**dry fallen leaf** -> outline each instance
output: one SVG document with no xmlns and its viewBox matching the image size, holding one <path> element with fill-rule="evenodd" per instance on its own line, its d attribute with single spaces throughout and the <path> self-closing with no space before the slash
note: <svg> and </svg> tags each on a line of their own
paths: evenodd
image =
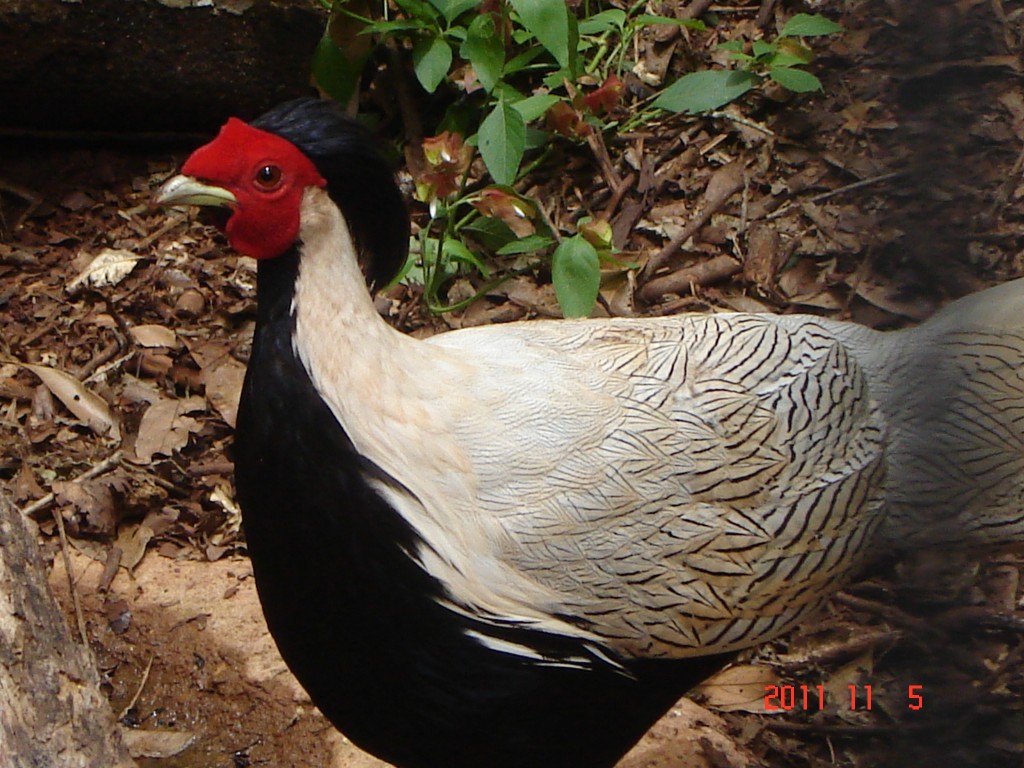
<svg viewBox="0 0 1024 768">
<path fill-rule="evenodd" d="M 866 704 L 867 688 L 874 670 L 874 655 L 872 650 L 868 650 L 856 658 L 831 673 L 824 682 L 826 700 L 838 704 L 838 716 L 848 722 L 859 722 L 866 714 Z"/>
<path fill-rule="evenodd" d="M 210 500 L 220 506 L 227 514 L 228 520 L 221 528 L 210 537 L 211 543 L 217 546 L 228 544 L 234 541 L 241 529 L 242 514 L 239 506 L 233 497 L 229 485 L 219 482 L 210 495 Z"/>
<path fill-rule="evenodd" d="M 98 288 L 116 285 L 129 275 L 142 257 L 126 250 L 105 248 L 101 251 L 80 274 L 69 283 L 67 287 L 68 293 L 73 293 L 85 286 Z"/>
<path fill-rule="evenodd" d="M 52 490 L 61 506 L 70 507 L 70 514 L 63 515 L 75 534 L 87 533 L 93 536 L 106 536 L 112 534 L 116 527 L 119 515 L 110 485 L 105 480 L 92 480 L 81 482 L 59 480 L 52 483 Z"/>
<path fill-rule="evenodd" d="M 206 410 L 206 404 L 203 398 L 197 396 L 184 399 L 161 398 L 147 409 L 140 423 L 135 446 L 135 455 L 140 462 L 149 463 L 156 452 L 169 457 L 186 445 L 190 434 L 200 428 L 199 422 L 185 414 Z"/>
<path fill-rule="evenodd" d="M 727 668 L 707 681 L 696 689 L 694 693 L 699 693 L 705 705 L 716 710 L 730 712 L 736 711 L 762 714 L 771 713 L 766 706 L 771 686 L 779 687 L 780 680 L 773 669 L 765 666 L 747 665 L 735 665 Z"/>
<path fill-rule="evenodd" d="M 825 286 L 823 271 L 810 259 L 801 259 L 790 268 L 781 273 L 778 278 L 778 288 L 792 303 L 832 310 L 840 310 L 844 304 L 841 298 L 833 289 Z"/>
<path fill-rule="evenodd" d="M 22 503 L 32 499 L 37 499 L 46 494 L 37 481 L 32 467 L 27 463 L 23 463 L 7 487 L 12 496 L 17 503 Z"/>
<path fill-rule="evenodd" d="M 228 345 L 210 341 L 189 345 L 189 350 L 201 369 L 201 376 L 205 389 L 207 400 L 229 426 L 234 427 L 241 390 L 245 375 L 245 366 L 231 355 L 231 349 Z"/>
<path fill-rule="evenodd" d="M 144 347 L 162 347 L 175 348 L 178 343 L 175 331 L 167 327 L 153 324 L 133 326 L 130 331 L 135 342 Z"/>
<path fill-rule="evenodd" d="M 130 754 L 134 758 L 168 758 L 180 754 L 195 741 L 196 734 L 186 731 L 169 731 L 145 729 L 138 729 L 121 727 L 121 734 Z"/>
<path fill-rule="evenodd" d="M 496 294 L 504 294 L 511 301 L 530 310 L 551 317 L 560 316 L 560 311 L 552 284 L 538 285 L 534 280 L 524 277 L 517 277 L 507 281 L 499 288 L 495 290 Z"/>
<path fill-rule="evenodd" d="M 58 398 L 72 414 L 96 432 L 109 434 L 116 439 L 120 438 L 119 429 L 106 401 L 86 388 L 81 382 L 63 371 L 39 365 L 25 364 L 25 367 L 38 376 L 54 396 Z"/>
<path fill-rule="evenodd" d="M 918 294 L 913 290 L 914 284 L 908 279 L 902 282 L 898 280 L 891 280 L 879 274 L 871 274 L 854 283 L 855 293 L 873 305 L 890 313 L 921 321 L 932 315 L 936 309 L 935 302 L 929 298 Z M 912 290 L 905 290 L 908 286 Z"/>
<path fill-rule="evenodd" d="M 747 240 L 747 252 L 743 262 L 743 273 L 745 278 L 766 292 L 773 288 L 784 254 L 781 244 L 781 239 L 776 229 L 760 224 L 754 224 L 750 229 Z"/>
<path fill-rule="evenodd" d="M 149 542 L 155 535 L 153 529 L 144 522 L 140 524 L 123 525 L 119 530 L 116 545 L 122 550 L 121 565 L 132 572 L 142 560 Z"/>
<path fill-rule="evenodd" d="M 868 100 L 866 101 L 856 101 L 846 106 L 840 113 L 844 120 L 841 129 L 856 134 L 862 133 L 869 121 L 868 117 L 871 111 L 881 107 L 881 102 L 874 100 Z"/>
</svg>

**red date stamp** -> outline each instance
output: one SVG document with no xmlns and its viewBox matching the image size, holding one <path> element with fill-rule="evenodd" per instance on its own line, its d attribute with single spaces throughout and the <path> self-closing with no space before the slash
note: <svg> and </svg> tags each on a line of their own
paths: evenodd
<svg viewBox="0 0 1024 768">
<path fill-rule="evenodd" d="M 788 711 L 797 710 L 812 711 L 825 709 L 826 693 L 823 685 L 814 686 L 800 685 L 765 685 L 764 711 Z M 849 685 L 849 698 L 848 703 L 851 710 L 872 710 L 872 685 Z M 923 685 L 908 685 L 907 696 L 907 707 L 916 711 L 924 708 Z"/>
</svg>

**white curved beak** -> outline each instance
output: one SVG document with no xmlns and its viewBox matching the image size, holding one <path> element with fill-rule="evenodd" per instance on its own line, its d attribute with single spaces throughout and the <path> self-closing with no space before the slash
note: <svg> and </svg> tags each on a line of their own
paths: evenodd
<svg viewBox="0 0 1024 768">
<path fill-rule="evenodd" d="M 192 177 L 183 175 L 176 175 L 165 182 L 156 193 L 153 199 L 154 205 L 165 206 L 191 205 L 202 206 L 217 206 L 232 207 L 237 204 L 237 200 L 233 193 L 226 189 L 212 185 L 206 184 Z"/>
</svg>

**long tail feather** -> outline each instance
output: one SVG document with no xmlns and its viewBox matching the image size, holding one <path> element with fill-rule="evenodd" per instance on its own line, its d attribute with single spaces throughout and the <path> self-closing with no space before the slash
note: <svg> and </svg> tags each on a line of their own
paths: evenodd
<svg viewBox="0 0 1024 768">
<path fill-rule="evenodd" d="M 956 301 L 918 328 L 889 334 L 849 333 L 848 342 L 867 370 L 872 389 L 888 416 L 890 428 L 887 443 L 887 518 L 881 534 L 896 547 L 931 545 L 987 547 L 1024 543 L 1024 280 L 1017 280 Z"/>
</svg>

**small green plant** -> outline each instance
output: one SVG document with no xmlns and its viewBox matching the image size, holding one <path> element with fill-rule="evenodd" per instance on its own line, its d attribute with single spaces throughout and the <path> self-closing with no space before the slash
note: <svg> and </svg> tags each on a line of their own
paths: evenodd
<svg viewBox="0 0 1024 768">
<path fill-rule="evenodd" d="M 469 268 L 490 279 L 483 252 L 500 257 L 550 256 L 552 283 L 565 316 L 590 315 L 599 291 L 601 262 L 615 262 L 608 222 L 580 220 L 576 233 L 562 238 L 539 213 L 539 204 L 515 191 L 515 185 L 549 153 L 554 133 L 577 143 L 594 139 L 594 133 L 614 130 L 624 115 L 618 107 L 626 88 L 621 78 L 639 30 L 660 23 L 704 29 L 703 22 L 641 14 L 646 0 L 635 0 L 629 7 L 590 12 L 590 0 L 584 0 L 578 19 L 561 0 L 392 0 L 399 17 L 375 19 L 358 14 L 347 0 L 321 0 L 331 11 L 331 21 L 313 60 L 313 77 L 322 90 L 343 103 L 354 95 L 368 50 L 368 35 L 409 51 L 416 80 L 430 94 L 446 87 L 452 94 L 447 112 L 422 147 L 423 167 L 417 169 L 416 197 L 428 205 L 429 219 L 413 244 L 411 260 L 400 278 L 423 283 L 425 304 L 438 313 L 467 305 L 475 296 L 448 305 L 440 296 L 452 277 Z M 768 77 L 795 91 L 821 88 L 816 78 L 799 67 L 810 61 L 811 53 L 798 38 L 833 33 L 841 27 L 819 16 L 794 16 L 774 42 L 755 41 L 748 54 L 741 43 L 725 44 L 741 69 L 693 73 L 679 80 L 659 96 L 652 106 L 678 112 L 706 111 L 728 103 Z M 629 125 L 652 117 L 656 110 L 648 109 L 638 116 L 625 115 Z M 479 154 L 487 175 L 473 169 L 475 152 Z M 524 167 L 524 158 L 535 149 L 534 158 Z"/>
<path fill-rule="evenodd" d="M 813 60 L 813 51 L 801 42 L 800 38 L 829 35 L 842 31 L 843 27 L 821 15 L 797 14 L 789 20 L 775 41 L 755 40 L 748 46 L 738 40 L 722 44 L 720 48 L 730 52 L 733 60 L 741 64 L 741 68 L 729 70 L 710 70 L 691 73 L 682 77 L 661 93 L 653 103 L 654 107 L 674 112 L 697 113 L 717 109 L 738 98 L 766 80 L 770 80 L 793 92 L 800 93 L 819 91 L 823 88 L 817 77 L 801 68 Z"/>
<path fill-rule="evenodd" d="M 613 259 L 609 227 L 607 242 L 582 230 L 561 240 L 538 215 L 538 204 L 517 193 L 512 187 L 524 174 L 523 161 L 528 151 L 550 147 L 554 133 L 581 142 L 593 132 L 615 126 L 611 115 L 625 91 L 620 75 L 635 34 L 647 24 L 672 24 L 703 28 L 703 24 L 638 13 L 645 3 L 636 1 L 630 10 L 610 9 L 577 19 L 564 2 L 552 0 L 394 0 L 402 17 L 376 20 L 354 14 L 346 1 L 325 4 L 334 17 L 359 22 L 359 34 L 394 40 L 411 51 L 412 68 L 422 88 L 431 94 L 444 86 L 462 93 L 436 128 L 438 135 L 423 141 L 424 167 L 416 180 L 416 197 L 428 204 L 430 218 L 414 246 L 413 259 L 402 277 L 423 282 L 426 305 L 436 312 L 458 308 L 473 298 L 447 305 L 438 298 L 444 285 L 463 268 L 476 269 L 487 278 L 485 263 L 474 251 L 473 244 L 499 256 L 551 253 L 551 273 L 557 297 L 566 317 L 590 314 L 599 289 L 601 260 Z M 314 56 L 313 74 L 321 89 L 344 101 L 353 94 L 362 64 L 344 55 L 350 45 L 338 45 L 328 32 Z M 467 192 L 474 147 L 493 183 L 478 179 Z"/>
</svg>

